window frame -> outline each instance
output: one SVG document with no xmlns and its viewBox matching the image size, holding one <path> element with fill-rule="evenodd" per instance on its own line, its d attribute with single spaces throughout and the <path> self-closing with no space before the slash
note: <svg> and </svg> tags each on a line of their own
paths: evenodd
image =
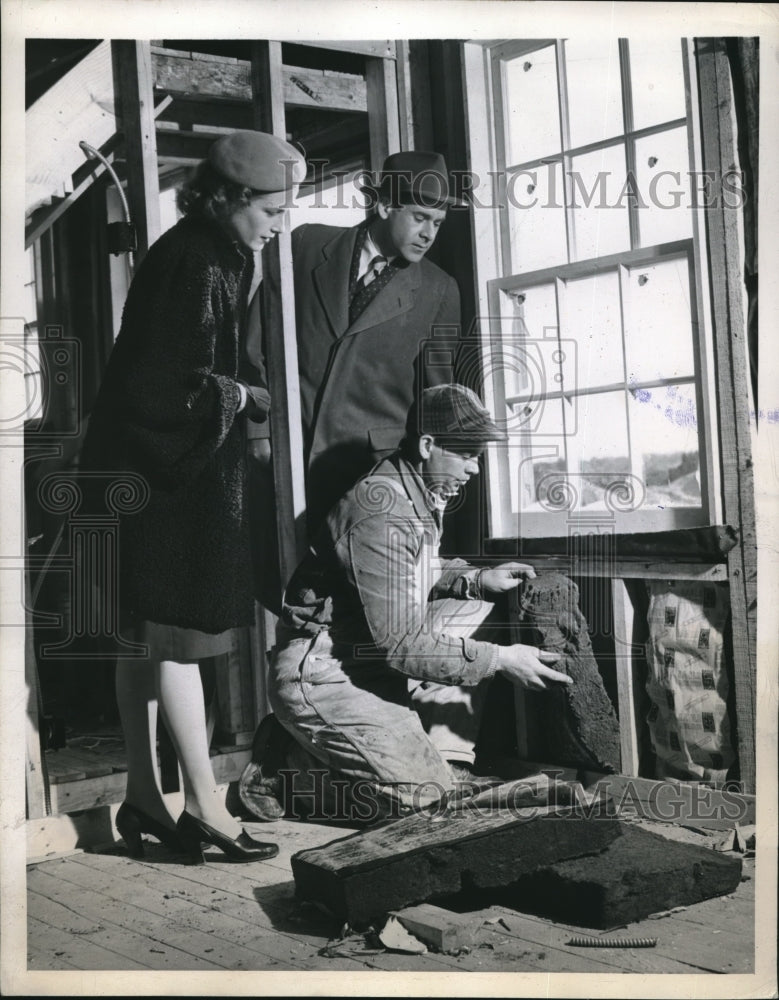
<svg viewBox="0 0 779 1000">
<path fill-rule="evenodd" d="M 653 262 L 685 244 L 691 269 L 691 308 L 700 465 L 701 507 L 677 507 L 659 517 L 651 509 L 616 514 L 606 529 L 618 532 L 661 531 L 667 528 L 720 523 L 721 517 L 721 480 L 715 412 L 714 351 L 704 222 L 700 206 L 692 209 L 692 237 L 649 247 L 639 247 L 638 206 L 628 205 L 631 250 L 581 261 L 572 256 L 570 205 L 565 206 L 567 263 L 532 271 L 513 272 L 505 185 L 507 125 L 502 102 L 505 62 L 554 44 L 558 68 L 560 64 L 564 39 L 466 41 L 463 54 L 466 88 L 466 123 L 472 170 L 475 175 L 473 237 L 476 262 L 476 297 L 482 321 L 478 325 L 486 402 L 497 415 L 505 412 L 506 398 L 500 373 L 489 354 L 500 339 L 502 322 L 496 298 L 502 288 L 515 288 L 545 278 L 554 281 L 560 275 L 611 267 L 617 262 Z M 488 534 L 494 537 L 546 537 L 566 535 L 591 519 L 603 525 L 603 512 L 524 513 L 511 510 L 507 454 L 498 446 L 489 446 L 486 459 Z M 697 83 L 693 70 L 693 39 L 680 37 L 685 85 L 686 118 L 669 120 L 646 128 L 632 129 L 631 105 L 623 99 L 623 133 L 575 148 L 567 144 L 566 125 L 561 121 L 561 152 L 556 158 L 565 173 L 573 156 L 623 142 L 626 150 L 626 170 L 635 175 L 634 140 L 686 125 L 693 205 L 699 205 L 694 181 L 702 162 Z M 629 95 L 629 39 L 619 39 L 621 85 L 623 98 Z M 558 102 L 562 120 L 566 117 L 564 75 L 558 71 Z M 487 226 L 478 204 L 493 207 Z M 508 168 L 527 169 L 541 161 L 530 160 Z"/>
</svg>

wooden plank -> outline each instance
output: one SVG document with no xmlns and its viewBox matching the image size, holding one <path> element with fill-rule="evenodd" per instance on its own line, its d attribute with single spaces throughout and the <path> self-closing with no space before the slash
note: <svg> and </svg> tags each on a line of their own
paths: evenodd
<svg viewBox="0 0 779 1000">
<path fill-rule="evenodd" d="M 158 864 L 148 867 L 150 881 L 131 874 L 131 865 L 124 866 L 127 873 L 117 878 L 116 859 L 102 858 L 99 869 L 93 863 L 97 856 L 87 855 L 82 863 L 61 866 L 60 876 L 80 891 L 87 889 L 114 899 L 131 890 L 133 903 L 147 913 L 149 928 L 157 928 L 161 918 L 180 928 L 190 929 L 246 949 L 255 968 L 258 956 L 297 968 L 304 967 L 311 953 L 311 945 L 322 946 L 323 933 L 307 934 L 293 922 L 285 921 L 290 905 L 269 915 L 264 909 L 264 899 L 259 907 L 257 887 L 242 897 L 232 892 L 223 872 L 213 883 L 193 882 L 177 873 L 190 871 L 189 866 Z M 229 874 L 233 876 L 236 866 L 224 865 Z M 113 860 L 113 868 L 105 862 Z M 241 876 L 235 876 L 236 881 L 241 882 Z M 336 929 L 333 923 L 328 932 Z"/>
<path fill-rule="evenodd" d="M 115 86 L 122 120 L 127 168 L 127 195 L 131 218 L 136 230 L 137 246 L 136 263 L 140 262 L 149 247 L 160 235 L 160 208 L 151 52 L 147 41 L 115 41 L 111 42 L 114 64 Z"/>
<path fill-rule="evenodd" d="M 308 40 L 295 43 L 311 47 L 323 48 L 334 51 L 339 51 L 391 59 L 395 58 L 396 50 L 396 42 L 392 40 L 340 40 Z"/>
<path fill-rule="evenodd" d="M 603 559 L 593 560 L 579 560 L 566 556 L 545 556 L 523 555 L 521 559 L 531 565 L 538 571 L 550 572 L 555 571 L 570 576 L 604 576 L 609 578 L 632 579 L 656 579 L 704 581 L 714 581 L 719 582 L 727 580 L 727 567 L 725 563 L 715 564 L 658 562 L 650 562 L 638 560 L 618 560 L 606 563 Z"/>
<path fill-rule="evenodd" d="M 111 764 L 101 759 L 99 755 L 89 751 L 67 746 L 56 752 L 59 765 L 67 768 L 71 768 L 75 771 L 83 773 L 85 778 L 101 777 L 113 773 L 113 768 Z"/>
<path fill-rule="evenodd" d="M 285 962 L 296 968 L 332 968 L 330 961 L 311 966 L 311 959 L 327 941 L 337 935 L 340 923 L 322 914 L 304 923 L 291 915 L 295 905 L 292 882 L 267 886 L 256 876 L 265 866 L 206 865 L 196 867 L 150 864 L 147 869 L 154 880 L 153 889 L 138 877 L 137 863 L 120 858 L 82 854 L 71 864 L 61 867 L 62 876 L 80 888 L 85 887 L 117 897 L 117 878 L 131 884 L 134 902 L 157 913 L 164 913 L 171 919 L 240 944 L 269 958 L 272 962 Z M 445 956 L 430 956 L 433 968 L 452 964 Z M 77 867 L 82 868 L 83 874 L 73 871 Z M 122 868 L 117 870 L 117 862 L 122 862 Z"/>
<path fill-rule="evenodd" d="M 691 929 L 688 940 L 696 944 L 688 948 L 672 924 L 664 923 L 659 930 L 657 921 L 646 921 L 630 924 L 616 932 L 608 932 L 607 937 L 658 937 L 658 946 L 650 949 L 584 949 L 571 947 L 567 943 L 573 936 L 600 936 L 586 928 L 550 922 L 525 914 L 502 910 L 501 918 L 505 925 L 504 932 L 523 941 L 545 946 L 554 956 L 554 967 L 551 971 L 581 971 L 580 963 L 593 960 L 613 971 L 648 974 L 657 973 L 689 974 L 700 970 L 723 971 L 728 958 L 720 945 L 719 952 L 706 947 L 706 933 Z M 698 964 L 697 947 L 708 952 L 702 960 L 705 964 Z"/>
<path fill-rule="evenodd" d="M 51 797 L 52 801 L 52 813 L 56 815 L 104 806 L 122 801 L 126 786 L 126 775 L 119 772 L 97 778 L 86 778 L 59 782 L 55 784 L 52 777 Z"/>
<path fill-rule="evenodd" d="M 50 785 L 58 784 L 68 781 L 79 781 L 86 779 L 86 773 L 80 762 L 74 762 L 72 758 L 61 750 L 46 750 L 45 761 Z"/>
<path fill-rule="evenodd" d="M 618 710 L 620 730 L 621 773 L 627 775 L 638 775 L 640 771 L 640 728 L 643 723 L 638 714 L 638 707 L 640 703 L 640 681 L 639 666 L 636 661 L 633 640 L 634 611 L 632 602 L 622 579 L 614 578 L 611 585 L 613 612 L 616 672 L 618 695 Z"/>
<path fill-rule="evenodd" d="M 94 971 L 115 971 L 118 967 L 118 955 L 116 951 L 82 935 L 75 935 L 52 926 L 44 921 L 28 915 L 28 938 L 36 942 L 53 956 L 52 961 L 62 957 L 63 962 L 62 969 L 74 966 L 79 969 Z M 133 958 L 122 956 L 121 968 L 128 970 L 149 970 L 151 966 Z"/>
<path fill-rule="evenodd" d="M 202 99 L 210 96 L 248 102 L 252 100 L 252 70 L 250 61 L 217 58 L 207 61 L 192 59 L 180 53 L 173 55 L 155 50 L 152 59 L 154 88 L 177 96 L 192 95 Z M 367 90 L 365 80 L 359 75 L 280 65 L 280 79 L 283 103 L 291 108 L 365 112 L 367 108 Z"/>
<path fill-rule="evenodd" d="M 99 148 L 117 131 L 114 103 L 114 87 L 111 71 L 111 51 L 108 41 L 103 41 L 42 95 L 26 112 L 25 209 L 28 214 L 57 192 L 65 194 L 72 175 L 84 162 L 84 155 L 77 143 L 81 138 Z M 46 142 L 40 141 L 40 136 L 46 136 Z"/>
<path fill-rule="evenodd" d="M 740 776 L 747 791 L 755 791 L 755 729 L 757 680 L 755 630 L 756 586 L 756 559 L 755 504 L 749 417 L 749 377 L 747 367 L 745 308 L 742 279 L 743 269 L 739 235 L 739 213 L 722 204 L 705 212 L 709 245 L 722 468 L 728 471 L 722 480 L 725 521 L 739 527 L 739 541 L 727 556 L 733 626 L 732 641 Z M 734 123 L 731 112 L 733 98 L 725 39 L 698 39 L 696 49 L 701 110 L 703 170 L 712 172 L 716 188 L 738 160 Z"/>
<path fill-rule="evenodd" d="M 396 73 L 400 138 L 400 147 L 402 151 L 414 149 L 415 123 L 414 98 L 411 75 L 410 50 L 410 42 L 398 40 L 397 45 Z"/>
<path fill-rule="evenodd" d="M 65 959 L 62 953 L 54 953 L 48 948 L 39 948 L 31 944 L 28 935 L 27 952 L 27 970 L 31 972 L 36 971 L 51 971 L 74 970 L 80 967 L 73 962 Z"/>
<path fill-rule="evenodd" d="M 57 929 L 66 930 L 75 935 L 84 936 L 114 952 L 117 959 L 116 968 L 125 968 L 127 960 L 157 970 L 239 968 L 244 955 L 241 950 L 226 945 L 222 946 L 210 936 L 191 931 L 182 933 L 165 920 L 149 925 L 147 913 L 135 905 L 131 896 L 119 899 L 101 895 L 83 887 L 75 894 L 72 887 L 50 874 L 33 869 L 28 874 L 28 912 L 37 919 Z"/>
<path fill-rule="evenodd" d="M 392 61 L 370 57 L 366 61 L 367 107 L 369 119 L 370 157 L 371 169 L 375 172 L 379 172 L 387 155 L 400 151 L 401 145 L 398 106 L 397 81 L 395 77 L 395 67 Z"/>
<path fill-rule="evenodd" d="M 51 787 L 52 814 L 57 815 L 108 806 L 123 801 L 126 784 L 126 772 L 116 772 L 93 778 L 86 777 L 83 770 L 79 772 L 81 777 L 71 777 L 74 771 L 63 771 L 61 777 L 56 772 L 56 765 L 51 765 Z M 217 784 L 222 785 L 237 780 L 250 757 L 250 748 L 246 747 L 226 753 L 220 753 L 210 759 Z"/>
<path fill-rule="evenodd" d="M 173 879 L 145 886 L 137 877 L 130 882 L 114 881 L 113 890 L 97 891 L 90 884 L 89 873 L 82 869 L 87 877 L 73 882 L 58 877 L 51 871 L 32 869 L 29 874 L 28 898 L 31 912 L 57 926 L 71 922 L 73 904 L 77 901 L 80 924 L 75 933 L 89 933 L 93 940 L 99 940 L 98 933 L 103 932 L 112 937 L 117 929 L 128 941 L 120 953 L 162 969 L 222 968 L 227 969 L 256 969 L 283 962 L 290 968 L 302 968 L 310 952 L 306 945 L 274 933 L 272 926 L 259 935 L 255 920 L 239 920 L 194 898 Z M 44 903 L 44 917 L 40 911 L 40 900 Z M 71 867 L 60 864 L 63 873 Z"/>
</svg>

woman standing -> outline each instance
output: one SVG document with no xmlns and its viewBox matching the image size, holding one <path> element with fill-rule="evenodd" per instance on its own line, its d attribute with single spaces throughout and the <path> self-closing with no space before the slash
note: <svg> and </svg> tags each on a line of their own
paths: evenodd
<svg viewBox="0 0 779 1000">
<path fill-rule="evenodd" d="M 132 856 L 141 856 L 144 831 L 202 862 L 202 843 L 214 844 L 235 859 L 248 861 L 275 856 L 278 846 L 253 840 L 226 809 L 212 773 L 199 660 L 230 651 L 230 629 L 254 621 L 246 484 L 246 420 L 266 420 L 271 401 L 265 386 L 249 385 L 239 379 L 244 320 L 254 267 L 253 254 L 283 229 L 287 212 L 307 168 L 300 154 L 289 144 L 263 132 L 239 131 L 219 138 L 177 199 L 184 217 L 149 249 L 131 285 L 118 335 L 90 420 L 82 458 L 82 470 L 104 473 L 134 473 L 145 481 L 146 503 L 138 512 L 121 517 L 119 536 L 119 616 L 122 638 L 148 645 L 148 659 L 118 659 L 116 678 L 117 699 L 127 750 L 128 780 L 125 800 L 117 815 L 117 827 Z M 166 809 L 156 761 L 156 729 L 158 705 L 174 745 L 183 777 L 185 808 L 177 823 Z"/>
</svg>

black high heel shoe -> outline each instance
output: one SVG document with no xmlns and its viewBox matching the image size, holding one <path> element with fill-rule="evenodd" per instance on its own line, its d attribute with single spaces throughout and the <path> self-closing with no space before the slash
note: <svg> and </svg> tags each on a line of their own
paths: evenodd
<svg viewBox="0 0 779 1000">
<path fill-rule="evenodd" d="M 237 838 L 231 839 L 204 822 L 184 811 L 177 822 L 178 835 L 193 864 L 204 864 L 205 860 L 201 844 L 206 843 L 218 847 L 229 857 L 236 861 L 249 862 L 269 859 L 276 856 L 279 851 L 278 845 L 274 843 L 257 841 L 244 831 Z"/>
<path fill-rule="evenodd" d="M 176 831 L 166 826 L 131 804 L 124 802 L 118 810 L 115 821 L 116 828 L 126 845 L 129 856 L 137 860 L 144 856 L 144 849 L 141 834 L 146 833 L 151 834 L 167 847 L 178 853 L 182 853 L 185 849 L 181 839 Z"/>
</svg>

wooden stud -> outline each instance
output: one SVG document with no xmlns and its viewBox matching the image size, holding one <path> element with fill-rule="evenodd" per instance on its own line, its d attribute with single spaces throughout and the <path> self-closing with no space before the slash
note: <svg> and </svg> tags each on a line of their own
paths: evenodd
<svg viewBox="0 0 779 1000">
<path fill-rule="evenodd" d="M 406 41 L 397 41 L 397 47 L 396 73 L 400 137 L 400 150 L 414 150 L 415 122 L 414 93 L 412 87 L 410 56 L 410 43 Z"/>
<path fill-rule="evenodd" d="M 116 90 L 123 126 L 127 167 L 127 192 L 131 218 L 136 230 L 138 250 L 135 263 L 140 261 L 161 232 L 159 188 L 151 55 L 148 41 L 112 41 Z"/>
<path fill-rule="evenodd" d="M 739 528 L 739 542 L 727 555 L 733 627 L 732 638 L 740 777 L 746 792 L 755 790 L 756 652 L 756 561 L 755 505 L 749 418 L 749 375 L 747 367 L 745 308 L 742 282 L 743 264 L 739 242 L 737 211 L 722 205 L 706 212 L 710 263 L 719 412 L 719 430 L 723 470 L 724 519 Z M 736 139 L 730 112 L 733 98 L 724 39 L 699 39 L 696 50 L 701 105 L 703 168 L 720 181 L 737 161 Z M 722 191 L 722 183 L 715 183 L 714 189 Z"/>
<path fill-rule="evenodd" d="M 371 169 L 378 172 L 387 156 L 400 150 L 401 146 L 397 86 L 394 63 L 388 59 L 366 58 L 367 107 L 369 118 L 370 150 Z"/>
<path fill-rule="evenodd" d="M 281 581 L 282 587 L 288 582 L 305 550 L 305 478 L 303 460 L 303 439 L 298 371 L 294 289 L 290 234 L 283 233 L 263 251 L 262 269 L 265 288 L 262 322 L 266 337 L 267 363 L 271 391 L 274 401 L 271 435 L 274 469 Z M 252 82 L 255 98 L 255 127 L 282 137 L 286 134 L 284 104 L 281 77 L 281 44 L 277 42 L 256 42 L 252 50 Z"/>
<path fill-rule="evenodd" d="M 633 636 L 634 608 L 623 579 L 615 578 L 611 584 L 613 612 L 615 653 L 621 757 L 620 774 L 637 776 L 640 772 L 640 749 L 641 745 L 640 730 L 642 723 L 638 711 L 640 703 L 640 674 L 634 651 Z"/>
</svg>

